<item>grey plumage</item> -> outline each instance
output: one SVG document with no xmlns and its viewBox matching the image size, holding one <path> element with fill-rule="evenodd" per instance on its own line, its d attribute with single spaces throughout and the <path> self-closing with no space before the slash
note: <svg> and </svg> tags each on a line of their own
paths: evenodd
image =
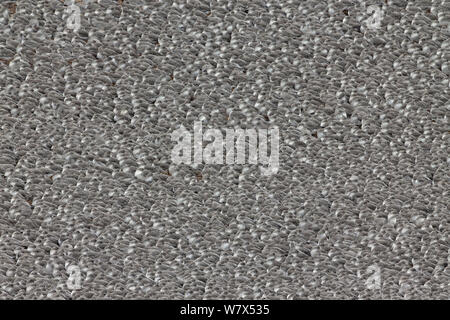
<svg viewBox="0 0 450 320">
<path fill-rule="evenodd" d="M 450 50 L 448 1 L 300 1 L 258 0 L 218 1 L 83 1 L 80 6 L 81 26 L 77 33 L 67 27 L 67 5 L 60 1 L 15 1 L 1 2 L 0 8 L 0 298 L 37 299 L 145 298 L 160 299 L 243 298 L 446 299 L 450 296 L 449 201 L 449 60 Z M 175 165 L 170 161 L 171 133 L 182 125 L 189 130 L 201 119 L 205 128 L 280 128 L 280 169 L 276 175 L 264 177 L 255 165 Z M 379 29 L 371 30 L 365 22 L 370 16 L 367 7 L 381 2 L 384 15 Z M 67 286 L 70 265 L 81 268 L 81 289 L 70 290 Z M 381 271 L 381 288 L 371 290 L 366 283 L 375 264 Z"/>
</svg>

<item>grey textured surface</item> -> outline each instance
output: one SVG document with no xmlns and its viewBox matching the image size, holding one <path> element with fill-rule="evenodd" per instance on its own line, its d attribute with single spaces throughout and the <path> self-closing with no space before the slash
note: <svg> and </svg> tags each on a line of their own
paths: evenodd
<svg viewBox="0 0 450 320">
<path fill-rule="evenodd" d="M 364 5 L 357 1 L 256 0 L 252 1 L 96 1 L 80 4 L 81 28 L 77 33 L 67 27 L 67 5 L 58 1 L 1 1 L 0 6 L 0 298 L 273 298 L 278 299 L 321 298 L 405 298 L 446 299 L 450 298 L 449 235 L 449 58 L 448 1 L 367 1 L 385 6 L 382 26 L 375 31 L 363 27 Z M 189 129 L 200 118 L 210 128 L 262 128 L 277 125 L 281 133 L 280 168 L 278 174 L 265 178 L 254 165 L 170 166 L 171 132 L 182 124 Z M 66 284 L 70 264 L 81 267 L 81 289 L 69 290 Z M 381 269 L 381 288 L 368 288 L 371 266 Z"/>
</svg>

